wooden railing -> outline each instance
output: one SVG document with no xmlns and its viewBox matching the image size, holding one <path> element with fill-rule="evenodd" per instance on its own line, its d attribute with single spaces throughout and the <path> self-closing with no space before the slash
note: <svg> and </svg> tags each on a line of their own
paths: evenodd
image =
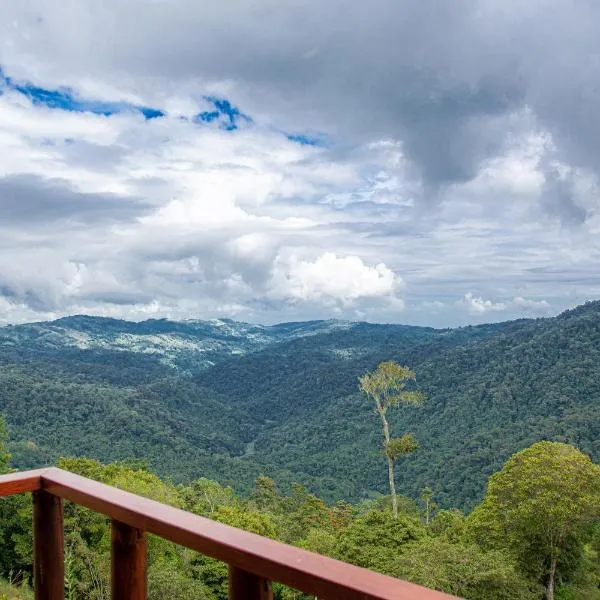
<svg viewBox="0 0 600 600">
<path fill-rule="evenodd" d="M 271 582 L 276 581 L 324 600 L 447 600 L 454 597 L 300 549 L 210 520 L 97 482 L 56 468 L 0 475 L 0 497 L 25 492 L 33 492 L 34 586 L 36 600 L 63 600 L 64 584 L 63 498 L 109 517 L 112 521 L 112 599 L 117 600 L 145 600 L 147 596 L 146 533 L 151 533 L 229 564 L 229 599 L 234 600 L 272 600 Z"/>
</svg>

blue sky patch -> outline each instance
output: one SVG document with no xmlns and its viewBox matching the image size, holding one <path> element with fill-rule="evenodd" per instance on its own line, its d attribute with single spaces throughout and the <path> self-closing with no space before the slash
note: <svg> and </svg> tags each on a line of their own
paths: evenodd
<svg viewBox="0 0 600 600">
<path fill-rule="evenodd" d="M 150 107 L 136 105 L 124 102 L 111 102 L 79 99 L 70 88 L 47 89 L 28 83 L 19 83 L 4 74 L 4 72 L 0 67 L 0 86 L 17 92 L 25 96 L 35 105 L 44 106 L 48 108 L 74 112 L 87 112 L 104 116 L 109 116 L 120 113 L 133 111 L 142 114 L 146 120 L 166 116 L 162 110 Z"/>
<path fill-rule="evenodd" d="M 302 145 L 320 147 L 324 146 L 323 138 L 307 134 L 286 134 L 287 139 Z"/>
<path fill-rule="evenodd" d="M 54 89 L 47 89 L 28 82 L 18 82 L 6 75 L 0 65 L 0 96 L 6 90 L 12 90 L 28 98 L 33 105 L 44 106 L 50 109 L 62 110 L 70 112 L 89 113 L 108 117 L 119 113 L 136 112 L 140 114 L 147 120 L 164 117 L 166 112 L 156 108 L 122 102 L 111 102 L 96 100 L 83 99 L 77 96 L 71 88 L 65 87 Z M 235 131 L 244 125 L 249 125 L 253 123 L 252 118 L 226 99 L 215 96 L 205 96 L 203 99 L 210 104 L 210 109 L 197 113 L 191 120 L 196 123 L 215 124 L 221 129 L 227 131 Z M 280 132 L 293 142 L 306 146 L 325 147 L 325 136 L 311 133 L 291 133 Z"/>
<path fill-rule="evenodd" d="M 242 123 L 251 124 L 252 120 L 249 116 L 243 113 L 236 107 L 231 104 L 228 100 L 212 96 L 208 96 L 203 98 L 212 105 L 212 110 L 200 112 L 194 118 L 195 122 L 211 123 L 217 122 L 221 128 L 228 131 L 233 131 L 238 129 Z"/>
<path fill-rule="evenodd" d="M 148 120 L 156 118 L 164 117 L 166 113 L 159 109 L 148 107 L 141 106 L 137 106 L 133 108 L 138 111 Z"/>
</svg>

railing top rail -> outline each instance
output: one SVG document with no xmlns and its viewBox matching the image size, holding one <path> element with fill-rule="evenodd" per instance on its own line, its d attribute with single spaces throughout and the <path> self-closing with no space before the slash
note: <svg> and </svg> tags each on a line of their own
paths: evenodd
<svg viewBox="0 0 600 600">
<path fill-rule="evenodd" d="M 0 497 L 26 492 L 32 492 L 41 489 L 41 475 L 49 469 L 30 470 L 28 471 L 11 473 L 0 476 Z"/>
<path fill-rule="evenodd" d="M 186 512 L 181 510 L 56 468 L 0 475 L 0 496 L 42 489 L 50 493 L 89 508 L 110 518 L 192 549 L 264 578 L 279 582 L 307 593 L 330 600 L 448 600 L 455 597 L 297 548 Z"/>
</svg>

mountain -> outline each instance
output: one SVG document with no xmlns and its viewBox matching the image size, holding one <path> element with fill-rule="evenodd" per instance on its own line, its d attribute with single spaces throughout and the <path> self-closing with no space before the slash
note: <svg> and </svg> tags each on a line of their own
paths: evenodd
<svg viewBox="0 0 600 600">
<path fill-rule="evenodd" d="M 241 355 L 258 350 L 278 341 L 293 339 L 351 327 L 351 323 L 340 321 L 316 321 L 297 323 L 284 323 L 272 326 L 255 325 L 224 319 L 207 321 L 193 320 L 178 322 L 165 319 L 152 319 L 140 322 L 130 322 L 118 319 L 78 315 L 47 322 L 6 326 L 0 330 L 0 348 L 26 349 L 43 353 L 67 349 L 116 351 L 140 353 L 157 356 L 165 365 L 196 369 L 210 367 L 225 356 Z"/>
<path fill-rule="evenodd" d="M 429 398 L 422 408 L 398 409 L 392 417 L 396 433 L 411 431 L 422 444 L 418 452 L 402 461 L 398 469 L 399 487 L 415 498 L 423 487 L 430 486 L 441 504 L 469 507 L 481 496 L 487 477 L 513 453 L 543 438 L 572 443 L 599 460 L 600 448 L 600 303 L 593 303 L 551 319 L 507 323 L 495 328 L 471 328 L 442 332 L 431 342 L 404 346 L 400 343 L 344 363 L 326 362 L 317 349 L 303 348 L 296 341 L 274 354 L 267 349 L 237 361 L 235 372 L 224 362 L 198 377 L 200 383 L 229 396 L 233 407 L 245 406 L 255 418 L 275 414 L 276 425 L 263 431 L 255 442 L 256 453 L 268 464 L 286 466 L 311 476 L 319 476 L 328 495 L 384 490 L 386 473 L 376 449 L 380 444 L 379 424 L 371 406 L 356 390 L 356 378 L 385 357 L 411 366 L 417 372 L 419 386 Z M 263 384 L 268 374 L 283 373 L 284 380 Z M 319 356 L 309 369 L 304 364 L 311 356 Z M 257 390 L 236 395 L 234 389 Z"/>
<path fill-rule="evenodd" d="M 204 475 L 247 490 L 258 473 L 267 473 L 285 485 L 297 479 L 328 499 L 356 499 L 386 490 L 386 470 L 381 456 L 379 423 L 368 400 L 357 393 L 357 377 L 384 360 L 395 360 L 412 367 L 428 400 L 421 408 L 395 409 L 391 424 L 397 435 L 410 430 L 421 443 L 418 451 L 398 464 L 398 488 L 415 498 L 424 486 L 432 487 L 440 504 L 470 507 L 482 496 L 486 478 L 514 452 L 540 439 L 566 440 L 600 460 L 600 303 L 589 303 L 555 317 L 442 330 L 420 327 L 327 321 L 260 326 L 228 321 L 185 321 L 152 320 L 139 323 L 82 316 L 0 329 L 0 411 L 7 418 L 12 438 L 11 448 L 19 467 L 38 466 L 64 454 L 86 455 L 106 461 L 130 458 L 144 459 L 158 472 L 180 482 Z"/>
</svg>

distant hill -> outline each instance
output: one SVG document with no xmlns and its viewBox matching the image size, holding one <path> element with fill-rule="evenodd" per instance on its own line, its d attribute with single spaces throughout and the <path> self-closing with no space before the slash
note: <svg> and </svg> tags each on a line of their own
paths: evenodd
<svg viewBox="0 0 600 600">
<path fill-rule="evenodd" d="M 38 466 L 64 454 L 88 455 L 106 461 L 132 457 L 146 460 L 158 472 L 179 481 L 206 475 L 247 490 L 256 474 L 267 473 L 285 484 L 297 479 L 328 499 L 355 499 L 386 490 L 378 423 L 370 403 L 357 392 L 357 376 L 389 358 L 411 366 L 429 399 L 423 407 L 397 410 L 392 420 L 397 433 L 411 430 L 422 444 L 418 451 L 398 465 L 398 487 L 415 497 L 423 486 L 432 487 L 441 504 L 469 507 L 481 496 L 486 478 L 515 451 L 543 438 L 571 442 L 600 461 L 600 302 L 580 306 L 557 317 L 442 330 L 410 326 L 326 321 L 259 326 L 229 321 L 186 321 L 150 320 L 139 323 L 82 316 L 0 329 L 0 412 L 6 416 L 13 440 L 11 446 L 18 466 Z"/>
<path fill-rule="evenodd" d="M 247 354 L 278 342 L 335 330 L 343 330 L 353 325 L 343 321 L 316 321 L 297 323 L 287 323 L 271 326 L 255 325 L 224 319 L 206 321 L 192 320 L 180 322 L 163 319 L 154 319 L 138 322 L 132 322 L 116 319 L 78 315 L 53 321 L 9 326 L 0 329 L 0 349 L 19 348 L 43 353 L 66 349 L 121 351 L 154 355 L 167 365 L 195 369 L 209 367 L 226 356 Z"/>
</svg>

